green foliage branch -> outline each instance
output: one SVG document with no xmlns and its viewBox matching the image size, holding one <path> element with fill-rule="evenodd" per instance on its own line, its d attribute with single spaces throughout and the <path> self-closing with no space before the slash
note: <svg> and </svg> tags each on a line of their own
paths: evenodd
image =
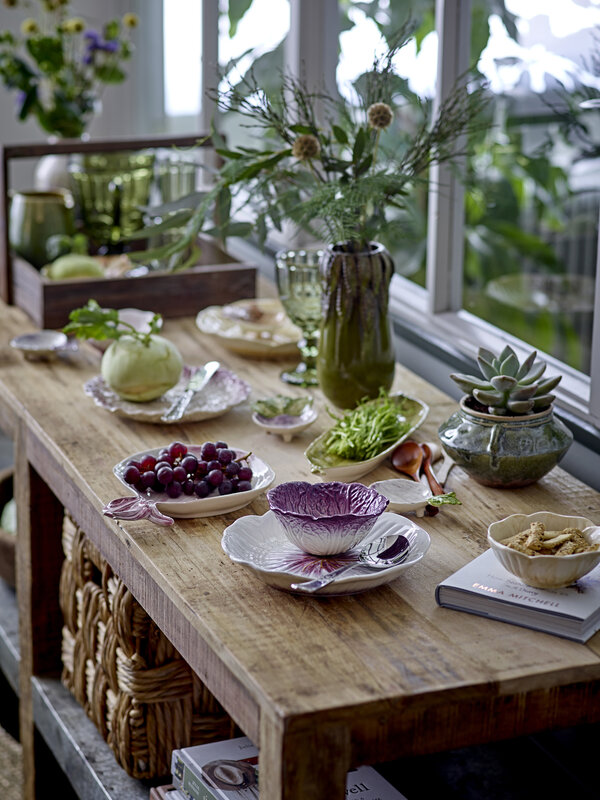
<svg viewBox="0 0 600 800">
<path fill-rule="evenodd" d="M 326 243 L 343 244 L 348 251 L 362 250 L 392 226 L 402 224 L 396 211 L 404 208 L 416 182 L 425 178 L 430 165 L 463 156 L 468 134 L 482 125 L 481 111 L 487 100 L 485 84 L 464 76 L 442 105 L 434 122 L 424 120 L 410 133 L 403 115 L 415 101 L 420 103 L 393 69 L 396 55 L 410 40 L 414 30 L 409 22 L 402 28 L 384 55 L 375 58 L 371 69 L 356 82 L 351 100 L 335 98 L 324 92 L 309 91 L 302 81 L 284 74 L 278 94 L 267 94 L 256 81 L 251 70 L 236 84 L 227 83 L 225 91 L 212 93 L 221 112 L 235 112 L 242 117 L 242 125 L 255 132 L 258 141 L 230 148 L 215 131 L 213 138 L 223 164 L 216 174 L 213 188 L 200 203 L 181 212 L 177 221 L 183 228 L 182 241 L 166 244 L 169 256 L 203 230 L 221 236 L 254 234 L 262 244 L 271 228 L 281 230 L 284 220 L 290 221 Z M 251 221 L 232 222 L 234 213 Z M 151 227 L 137 234 L 138 239 L 152 232 Z M 170 226 L 168 217 L 163 220 L 163 231 Z"/>
</svg>

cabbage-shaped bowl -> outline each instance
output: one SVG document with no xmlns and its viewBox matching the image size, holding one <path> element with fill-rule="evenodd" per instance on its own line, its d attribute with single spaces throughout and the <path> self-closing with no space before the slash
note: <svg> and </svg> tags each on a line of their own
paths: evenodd
<svg viewBox="0 0 600 800">
<path fill-rule="evenodd" d="M 312 555 L 327 556 L 345 552 L 355 547 L 367 537 L 379 516 L 385 511 L 389 501 L 376 491 L 359 483 L 346 483 L 333 481 L 314 484 L 303 482 L 289 482 L 280 484 L 267 492 L 267 498 L 271 509 L 291 542 L 305 552 Z"/>
</svg>

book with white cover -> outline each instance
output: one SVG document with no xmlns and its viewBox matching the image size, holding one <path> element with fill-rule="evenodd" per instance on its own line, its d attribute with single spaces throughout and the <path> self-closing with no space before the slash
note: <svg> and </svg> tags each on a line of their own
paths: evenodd
<svg viewBox="0 0 600 800">
<path fill-rule="evenodd" d="M 527 585 L 506 570 L 499 562 L 490 548 L 436 586 L 436 600 L 440 606 L 468 612 L 582 642 L 587 641 L 600 627 L 600 565 L 571 586 L 558 589 L 539 589 Z"/>
<path fill-rule="evenodd" d="M 174 785 L 184 788 L 185 772 L 195 774 L 198 785 L 209 788 L 219 800 L 255 800 L 259 799 L 258 778 L 258 750 L 246 736 L 233 739 L 173 750 L 172 764 L 173 780 Z M 374 769 L 368 765 L 349 771 L 347 779 L 346 797 L 355 800 L 406 800 L 405 796 L 398 791 Z M 187 791 L 186 794 L 194 800 L 203 800 L 202 796 L 197 797 L 195 793 Z"/>
</svg>

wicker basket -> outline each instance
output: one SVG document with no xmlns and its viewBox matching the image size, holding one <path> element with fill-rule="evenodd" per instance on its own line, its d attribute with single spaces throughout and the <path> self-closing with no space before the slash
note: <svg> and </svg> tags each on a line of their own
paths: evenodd
<svg viewBox="0 0 600 800">
<path fill-rule="evenodd" d="M 64 619 L 62 642 L 63 682 L 94 722 L 111 748 L 118 762 L 130 776 L 141 779 L 153 779 L 169 775 L 172 749 L 233 737 L 236 733 L 232 721 L 171 644 L 148 616 L 81 530 L 66 514 L 63 529 L 63 547 L 65 555 L 60 584 L 60 601 Z"/>
</svg>

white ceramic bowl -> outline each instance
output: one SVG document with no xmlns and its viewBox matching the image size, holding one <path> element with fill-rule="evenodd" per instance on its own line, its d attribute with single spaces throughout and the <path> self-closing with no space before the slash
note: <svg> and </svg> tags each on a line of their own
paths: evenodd
<svg viewBox="0 0 600 800">
<path fill-rule="evenodd" d="M 14 338 L 10 341 L 10 345 L 14 348 L 21 351 L 27 360 L 49 360 L 56 357 L 60 352 L 70 350 L 75 351 L 78 346 L 74 343 L 70 343 L 66 335 L 62 332 L 53 330 L 44 329 L 35 332 L 23 334 Z"/>
<path fill-rule="evenodd" d="M 495 555 L 504 568 L 522 580 L 525 584 L 539 588 L 561 588 L 571 584 L 595 568 L 600 562 L 600 550 L 568 555 L 528 555 L 504 545 L 502 541 L 528 528 L 532 522 L 542 522 L 548 530 L 562 530 L 568 527 L 580 528 L 590 543 L 600 543 L 600 528 L 587 518 L 563 515 L 545 511 L 540 511 L 528 515 L 516 514 L 493 523 L 488 527 L 487 539 Z"/>
<path fill-rule="evenodd" d="M 431 494 L 430 488 L 419 482 L 409 479 L 398 478 L 400 479 L 389 479 L 372 483 L 371 487 L 389 500 L 387 511 L 402 514 L 415 510 L 417 516 L 424 516 L 424 512 Z"/>
</svg>

